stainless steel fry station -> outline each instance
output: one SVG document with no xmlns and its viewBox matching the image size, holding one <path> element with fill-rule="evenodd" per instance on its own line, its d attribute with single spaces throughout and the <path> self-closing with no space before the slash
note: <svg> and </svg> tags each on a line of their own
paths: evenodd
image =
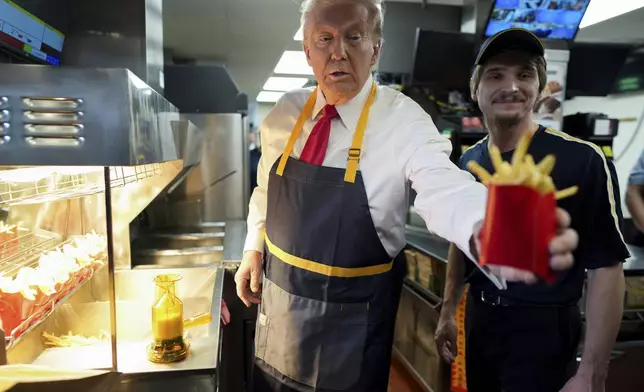
<svg viewBox="0 0 644 392">
<path fill-rule="evenodd" d="M 245 179 L 243 122 L 240 114 L 201 116 L 202 130 L 180 114 L 175 107 L 126 69 L 51 68 L 38 66 L 1 64 L 0 73 L 0 313 L 5 340 L 0 359 L 3 364 L 32 364 L 64 369 L 98 369 L 110 371 L 84 391 L 115 383 L 124 391 L 173 381 L 174 374 L 181 374 L 180 386 L 188 388 L 191 382 L 217 389 L 222 335 L 220 320 L 226 258 L 238 260 L 246 228 L 242 220 L 246 201 L 242 184 L 218 188 L 217 183 Z M 217 201 L 237 199 L 237 207 L 203 208 L 204 201 L 215 207 Z M 230 151 L 231 158 L 212 161 L 218 151 Z M 237 216 L 220 215 L 220 211 L 237 211 Z"/>
</svg>

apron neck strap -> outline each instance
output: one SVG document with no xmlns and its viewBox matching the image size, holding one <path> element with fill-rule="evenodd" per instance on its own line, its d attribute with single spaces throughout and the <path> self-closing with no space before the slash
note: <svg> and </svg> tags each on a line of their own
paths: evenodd
<svg viewBox="0 0 644 392">
<path fill-rule="evenodd" d="M 375 99 L 377 89 L 377 85 L 373 81 L 369 95 L 365 103 L 359 118 L 354 134 L 351 146 L 348 153 L 347 164 L 344 180 L 349 183 L 354 183 L 356 176 L 360 159 L 363 141 L 368 121 L 370 109 Z M 276 171 L 277 175 L 282 176 L 288 159 L 307 119 L 312 114 L 316 101 L 318 89 L 317 86 L 309 97 L 302 110 L 287 142 Z"/>
<path fill-rule="evenodd" d="M 370 109 L 374 101 L 377 89 L 375 82 L 373 81 L 369 95 L 365 103 L 355 130 L 351 146 L 348 152 L 348 160 L 344 180 L 349 183 L 354 183 L 356 176 L 360 159 L 364 136 L 367 127 Z"/>
</svg>

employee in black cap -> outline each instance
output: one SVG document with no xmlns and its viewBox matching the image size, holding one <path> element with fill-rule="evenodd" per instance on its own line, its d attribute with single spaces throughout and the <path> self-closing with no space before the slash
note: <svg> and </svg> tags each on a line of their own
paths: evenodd
<svg viewBox="0 0 644 392">
<path fill-rule="evenodd" d="M 445 359 L 452 360 L 456 354 L 456 327 L 455 314 L 467 281 L 470 285 L 466 302 L 465 341 L 465 357 L 468 392 L 512 392 L 603 391 L 609 358 L 620 324 L 624 295 L 624 281 L 622 263 L 629 255 L 621 234 L 622 215 L 617 179 L 613 165 L 596 145 L 570 136 L 565 133 L 538 125 L 533 116 L 533 107 L 545 87 L 547 76 L 543 45 L 535 35 L 524 29 L 511 29 L 500 32 L 484 43 L 477 58 L 470 85 L 472 97 L 481 109 L 489 135 L 464 153 L 459 166 L 465 170 L 467 162 L 475 160 L 493 174 L 494 169 L 490 159 L 489 146 L 496 145 L 508 161 L 520 137 L 527 133 L 533 136 L 528 152 L 538 162 L 548 154 L 554 154 L 557 160 L 552 176 L 557 189 L 579 185 L 577 196 L 561 200 L 558 205 L 570 213 L 573 227 L 579 232 L 580 240 L 573 269 L 559 273 L 556 283 L 551 285 L 541 282 L 531 285 L 509 282 L 506 290 L 498 290 L 481 275 L 456 247 L 451 245 L 447 270 L 448 278 L 436 339 L 438 348 Z M 586 333 L 581 363 L 577 370 L 576 357 L 582 324 L 578 305 L 586 276 L 588 281 L 586 299 Z"/>
</svg>

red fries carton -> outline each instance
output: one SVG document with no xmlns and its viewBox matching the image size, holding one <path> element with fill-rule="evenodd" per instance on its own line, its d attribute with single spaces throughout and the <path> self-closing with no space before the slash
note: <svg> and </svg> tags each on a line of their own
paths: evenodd
<svg viewBox="0 0 644 392">
<path fill-rule="evenodd" d="M 481 244 L 480 265 L 501 265 L 529 271 L 548 282 L 553 283 L 555 276 L 549 265 L 550 258 L 549 243 L 556 235 L 556 201 L 553 192 L 542 194 L 536 190 L 527 186 L 517 185 L 504 185 L 490 184 L 489 189 L 486 215 L 480 237 Z"/>
<path fill-rule="evenodd" d="M 480 236 L 481 245 L 479 261 L 481 265 L 492 265 L 512 267 L 530 272 L 550 283 L 554 281 L 556 276 L 550 267 L 550 259 L 549 242 L 555 237 L 557 228 L 556 212 L 557 206 L 556 200 L 576 194 L 577 186 L 557 191 L 550 175 L 555 163 L 555 157 L 551 154 L 535 165 L 533 158 L 527 153 L 531 138 L 531 134 L 525 134 L 519 142 L 513 154 L 511 163 L 503 161 L 499 149 L 495 146 L 490 146 L 490 157 L 496 171 L 492 175 L 475 161 L 468 162 L 468 168 L 479 177 L 488 188 L 487 210 Z"/>
</svg>

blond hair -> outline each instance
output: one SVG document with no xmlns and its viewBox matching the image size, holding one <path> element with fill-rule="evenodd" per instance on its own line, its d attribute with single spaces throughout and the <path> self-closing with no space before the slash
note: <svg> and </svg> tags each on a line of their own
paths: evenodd
<svg viewBox="0 0 644 392">
<path fill-rule="evenodd" d="M 301 24 L 304 36 L 306 39 L 306 27 L 308 16 L 315 8 L 327 6 L 335 3 L 348 2 L 365 5 L 369 11 L 369 15 L 371 19 L 373 30 L 376 40 L 382 42 L 382 28 L 384 21 L 384 0 L 304 0 L 301 5 Z"/>
</svg>

